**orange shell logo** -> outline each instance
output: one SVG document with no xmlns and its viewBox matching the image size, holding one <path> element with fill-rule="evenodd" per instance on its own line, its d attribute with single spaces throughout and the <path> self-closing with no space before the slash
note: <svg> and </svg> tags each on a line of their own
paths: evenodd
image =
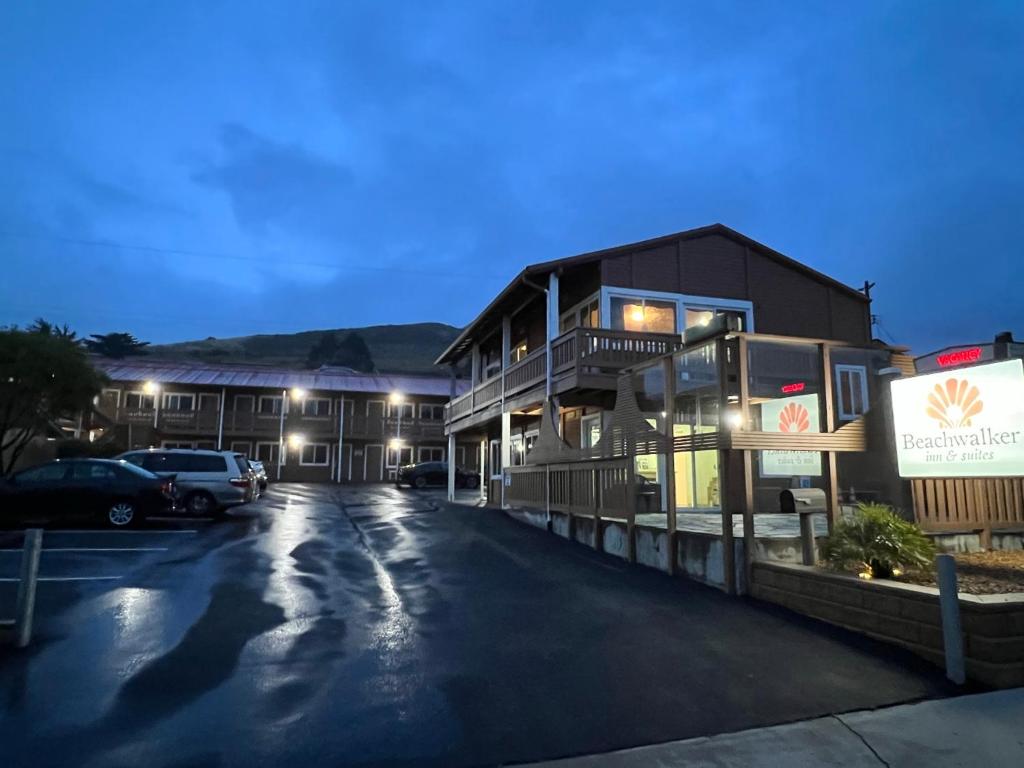
<svg viewBox="0 0 1024 768">
<path fill-rule="evenodd" d="M 972 385 L 965 379 L 951 378 L 941 384 L 936 384 L 927 399 L 926 413 L 943 427 L 952 429 L 971 426 L 973 418 L 984 410 L 978 387 Z"/>
<path fill-rule="evenodd" d="M 808 431 L 810 424 L 810 418 L 809 413 L 806 407 L 802 405 L 794 403 L 790 403 L 781 410 L 779 420 L 779 431 L 787 433 L 804 432 Z"/>
</svg>

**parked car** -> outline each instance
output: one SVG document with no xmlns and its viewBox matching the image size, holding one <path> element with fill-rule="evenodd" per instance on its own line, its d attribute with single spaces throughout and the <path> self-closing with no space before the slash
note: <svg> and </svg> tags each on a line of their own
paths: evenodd
<svg viewBox="0 0 1024 768">
<path fill-rule="evenodd" d="M 268 477 L 263 461 L 249 460 L 249 466 L 256 476 L 258 485 L 258 489 L 261 494 L 266 491 L 268 483 Z"/>
<path fill-rule="evenodd" d="M 406 465 L 399 468 L 396 477 L 396 487 L 401 487 L 403 484 L 418 488 L 423 488 L 429 486 L 446 486 L 448 481 L 448 462 L 421 462 L 421 463 Z M 459 488 L 476 488 L 479 484 L 479 478 L 477 474 L 455 467 L 455 485 Z"/>
<path fill-rule="evenodd" d="M 162 476 L 175 476 L 181 505 L 189 514 L 200 516 L 221 512 L 229 508 L 252 501 L 258 493 L 258 482 L 244 454 L 227 451 L 180 449 L 149 449 L 126 452 L 116 457 Z"/>
<path fill-rule="evenodd" d="M 175 486 L 173 474 L 162 478 L 140 467 L 124 462 L 106 459 L 60 459 L 23 470 L 0 482 L 0 520 L 25 522 L 67 520 L 98 520 L 116 528 L 123 528 L 137 523 L 148 516 L 172 513 L 175 509 Z"/>
</svg>

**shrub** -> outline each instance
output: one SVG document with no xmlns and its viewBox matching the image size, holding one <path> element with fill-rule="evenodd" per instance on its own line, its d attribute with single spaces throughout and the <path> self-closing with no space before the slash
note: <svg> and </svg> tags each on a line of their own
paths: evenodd
<svg viewBox="0 0 1024 768">
<path fill-rule="evenodd" d="M 919 571 L 931 569 L 937 551 L 934 544 L 915 524 L 902 519 L 891 506 L 861 503 L 852 517 L 838 523 L 823 548 L 823 558 L 829 566 L 842 570 L 855 570 L 870 577 L 889 578 L 901 571 Z"/>
</svg>

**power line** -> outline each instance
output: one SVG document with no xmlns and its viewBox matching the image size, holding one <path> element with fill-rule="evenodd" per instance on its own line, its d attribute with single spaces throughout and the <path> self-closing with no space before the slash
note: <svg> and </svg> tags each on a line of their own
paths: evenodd
<svg viewBox="0 0 1024 768">
<path fill-rule="evenodd" d="M 180 255 L 208 259 L 217 259 L 267 264 L 267 258 L 215 252 L 208 252 L 121 243 L 116 241 L 79 239 L 61 236 L 6 232 L 0 231 L 0 237 L 56 242 L 89 247 L 126 250 L 168 255 Z M 504 281 L 511 278 L 494 274 L 478 273 L 469 273 L 455 266 L 438 265 L 436 270 L 410 269 L 404 266 L 379 267 L 321 262 L 287 260 L 287 266 L 304 266 L 345 271 L 357 271 L 372 272 L 393 275 L 413 275 L 430 277 L 434 279 L 483 279 Z"/>
</svg>

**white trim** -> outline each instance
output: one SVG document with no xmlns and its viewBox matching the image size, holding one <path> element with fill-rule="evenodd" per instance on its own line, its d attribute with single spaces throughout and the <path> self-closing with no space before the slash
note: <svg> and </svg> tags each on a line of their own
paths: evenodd
<svg viewBox="0 0 1024 768">
<path fill-rule="evenodd" d="M 370 416 L 370 405 L 373 403 L 380 403 L 382 408 L 381 415 L 383 417 L 385 417 L 387 413 L 387 402 L 382 399 L 369 399 L 365 401 L 365 415 L 368 419 Z"/>
<path fill-rule="evenodd" d="M 186 411 L 192 411 L 196 410 L 197 400 L 196 393 L 167 391 L 162 394 L 161 408 L 165 411 L 179 412 Z M 168 404 L 168 400 L 173 397 L 179 399 L 184 398 L 191 398 L 191 407 L 186 409 L 181 407 L 172 409 Z"/>
<path fill-rule="evenodd" d="M 676 305 L 676 333 L 683 333 L 686 309 L 702 310 L 719 309 L 746 312 L 745 332 L 754 332 L 753 304 L 750 300 L 733 299 L 683 294 L 678 293 L 633 289 L 602 285 L 600 291 L 600 301 L 599 308 L 601 319 L 601 327 L 608 329 L 612 328 L 611 317 L 611 298 L 648 298 L 666 301 L 674 301 Z"/>
<path fill-rule="evenodd" d="M 330 466 L 330 443 L 309 442 L 302 444 L 299 448 L 299 455 L 298 457 L 300 466 L 314 466 L 319 467 Z M 304 457 L 304 453 L 307 448 L 321 448 L 325 449 L 326 460 L 322 462 L 316 461 L 311 461 L 307 462 Z M 315 458 L 315 450 L 314 452 L 314 460 Z"/>
<path fill-rule="evenodd" d="M 276 441 L 257 441 L 255 444 L 254 459 L 272 464 L 284 463 L 280 461 L 281 455 L 280 444 Z M 269 457 L 265 459 L 260 458 L 260 452 L 259 448 L 264 445 L 272 446 Z M 278 453 L 278 461 L 275 461 L 273 455 L 275 448 Z"/>
<path fill-rule="evenodd" d="M 105 388 L 101 390 L 100 397 L 101 402 L 104 395 L 110 393 L 114 393 L 116 396 L 114 404 L 116 409 L 120 407 L 121 395 L 121 389 L 117 388 Z"/>
<path fill-rule="evenodd" d="M 284 405 L 284 400 L 283 395 L 260 395 L 257 400 L 255 412 L 257 416 L 264 417 L 269 417 L 280 418 Z M 262 409 L 262 404 L 264 400 L 278 401 L 280 404 L 278 411 L 264 412 Z"/>
<path fill-rule="evenodd" d="M 501 439 L 491 439 L 488 444 L 488 450 L 487 457 L 489 474 L 489 478 L 493 480 L 502 478 L 502 469 L 499 465 L 497 473 L 495 473 L 494 450 L 494 446 L 498 447 L 498 462 L 500 465 L 501 451 Z"/>
<path fill-rule="evenodd" d="M 838 418 L 845 421 L 852 421 L 867 412 L 870 406 L 868 397 L 867 374 L 867 367 L 863 365 L 836 364 L 834 368 L 835 386 L 837 394 L 836 401 L 836 407 Z M 863 409 L 862 413 L 853 413 L 852 410 L 847 410 L 845 406 L 853 404 L 844 403 L 843 389 L 841 385 L 841 372 L 855 373 L 859 375 Z"/>
</svg>

